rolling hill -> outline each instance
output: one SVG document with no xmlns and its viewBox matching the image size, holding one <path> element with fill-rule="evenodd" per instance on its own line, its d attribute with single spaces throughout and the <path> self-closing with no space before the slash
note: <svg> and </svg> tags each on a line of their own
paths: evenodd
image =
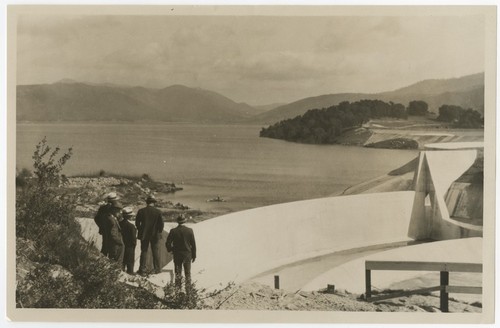
<svg viewBox="0 0 500 328">
<path fill-rule="evenodd" d="M 276 108 L 251 118 L 250 121 L 258 123 L 269 124 L 304 114 L 307 110 L 316 108 L 320 109 L 336 105 L 343 101 L 347 101 L 352 102 L 364 99 L 379 100 L 387 102 L 391 101 L 397 103 L 401 103 L 406 106 L 413 100 L 422 100 L 428 103 L 430 111 L 437 113 L 440 106 L 444 104 L 461 106 L 465 108 L 471 108 L 484 113 L 484 73 L 479 73 L 458 78 L 425 80 L 393 91 L 375 94 L 361 93 L 344 93 L 323 95 L 305 98 Z"/>
<path fill-rule="evenodd" d="M 154 121 L 187 122 L 228 123 L 240 121 L 255 115 L 256 110 L 247 104 L 234 102 L 230 99 L 212 91 L 192 88 L 180 85 L 175 85 L 160 89 L 151 89 L 140 87 L 130 87 L 111 85 L 81 83 L 72 81 L 64 81 L 52 84 L 30 85 L 22 85 L 17 87 L 17 121 Z"/>
</svg>

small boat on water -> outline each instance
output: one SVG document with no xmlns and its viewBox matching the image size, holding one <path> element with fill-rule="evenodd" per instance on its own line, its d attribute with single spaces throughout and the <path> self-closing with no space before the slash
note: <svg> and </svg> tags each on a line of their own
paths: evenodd
<svg viewBox="0 0 500 328">
<path fill-rule="evenodd" d="M 207 202 L 226 202 L 226 200 L 222 198 L 218 195 L 217 196 L 217 197 L 210 199 L 207 200 Z"/>
</svg>

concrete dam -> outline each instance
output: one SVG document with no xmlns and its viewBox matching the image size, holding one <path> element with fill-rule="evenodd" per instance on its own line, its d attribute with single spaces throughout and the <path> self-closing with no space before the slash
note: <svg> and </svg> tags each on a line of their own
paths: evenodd
<svg viewBox="0 0 500 328">
<path fill-rule="evenodd" d="M 323 263 L 304 277 L 292 288 L 318 287 L 317 281 L 325 282 L 329 272 L 363 255 L 374 254 L 382 255 L 387 248 L 398 247 L 400 256 L 409 256 L 416 253 L 412 248 L 417 241 L 424 240 L 440 241 L 473 237 L 475 245 L 482 243 L 482 207 L 469 210 L 470 204 L 482 199 L 482 189 L 469 182 L 457 182 L 476 163 L 479 145 L 465 149 L 425 150 L 420 152 L 413 180 L 413 190 L 332 197 L 281 204 L 232 213 L 191 225 L 195 233 L 198 251 L 198 256 L 192 268 L 193 281 L 199 286 L 209 290 L 224 287 L 228 282 L 240 283 L 278 272 L 284 268 L 296 266 L 295 275 L 307 271 L 306 267 L 313 259 Z M 161 241 L 162 261 L 165 265 L 161 274 L 150 276 L 152 282 L 162 284 L 172 280 L 173 264 Z M 101 241 L 93 220 L 80 219 L 84 237 L 95 241 L 97 247 Z M 463 261 L 481 261 L 480 253 L 466 254 Z M 138 266 L 140 250 L 139 245 L 136 250 L 136 270 Z M 164 238 L 174 225 L 166 225 Z M 428 248 L 437 247 L 440 242 L 428 243 Z M 460 246 L 448 248 L 459 250 Z"/>
</svg>

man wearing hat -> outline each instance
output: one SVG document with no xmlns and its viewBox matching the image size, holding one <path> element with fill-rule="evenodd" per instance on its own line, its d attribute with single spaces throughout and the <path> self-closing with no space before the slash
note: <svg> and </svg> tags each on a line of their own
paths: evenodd
<svg viewBox="0 0 500 328">
<path fill-rule="evenodd" d="M 182 283 L 182 270 L 184 267 L 184 272 L 186 279 L 186 291 L 191 283 L 191 262 L 194 262 L 196 258 L 196 244 L 193 230 L 185 226 L 186 218 L 182 215 L 177 218 L 178 226 L 170 230 L 166 243 L 167 252 L 173 252 L 175 279 L 176 286 L 180 288 Z"/>
<path fill-rule="evenodd" d="M 109 234 L 109 228 L 107 224 L 108 220 L 108 216 L 113 206 L 113 205 L 117 203 L 119 199 L 118 195 L 114 192 L 111 192 L 105 196 L 106 204 L 101 206 L 100 206 L 94 219 L 95 222 L 99 229 L 99 233 L 102 237 L 102 242 L 101 253 L 105 256 L 109 256 L 109 248 L 108 246 L 109 242 L 107 237 Z"/>
<path fill-rule="evenodd" d="M 119 223 L 122 219 L 121 213 L 122 209 L 122 205 L 118 202 L 114 202 L 107 218 L 107 224 L 108 232 L 107 230 L 108 250 L 109 252 L 108 257 L 120 263 L 121 265 L 121 259 L 123 251 L 123 246 L 124 246 L 122 237 L 121 228 Z"/>
<path fill-rule="evenodd" d="M 150 245 L 152 249 L 154 273 L 158 273 L 161 272 L 159 255 L 158 242 L 161 238 L 161 234 L 164 227 L 161 211 L 154 206 L 157 201 L 153 195 L 147 197 L 146 202 L 147 206 L 138 211 L 135 224 L 138 231 L 138 237 L 141 241 L 141 248 L 140 265 L 138 273 L 142 275 L 146 274 L 146 268 L 147 252 Z"/>
<path fill-rule="evenodd" d="M 135 255 L 135 251 L 137 235 L 137 231 L 136 227 L 132 223 L 127 220 L 131 219 L 134 215 L 133 210 L 127 207 L 122 210 L 122 215 L 123 219 L 120 223 L 121 230 L 124 246 L 123 266 L 123 270 L 130 274 L 134 274 L 133 267 L 134 269 Z"/>
</svg>

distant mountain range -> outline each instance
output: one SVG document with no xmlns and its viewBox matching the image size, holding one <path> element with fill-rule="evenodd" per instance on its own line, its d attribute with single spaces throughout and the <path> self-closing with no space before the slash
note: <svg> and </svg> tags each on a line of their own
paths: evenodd
<svg viewBox="0 0 500 328">
<path fill-rule="evenodd" d="M 128 87 L 109 85 L 90 84 L 74 82 L 60 82 L 51 84 L 17 86 L 17 121 L 151 121 L 224 123 L 239 122 L 259 113 L 252 107 L 243 103 L 237 103 L 215 92 L 175 85 L 162 89 L 151 89 L 140 87 Z"/>
<path fill-rule="evenodd" d="M 109 84 L 83 83 L 67 79 L 52 84 L 24 85 L 17 86 L 17 121 L 157 121 L 211 123 L 253 123 L 266 124 L 301 115 L 310 109 L 330 107 L 344 101 L 355 101 L 363 99 L 377 99 L 388 102 L 403 103 L 406 107 L 411 100 L 422 100 L 428 102 L 430 110 L 436 112 L 442 104 L 457 105 L 467 108 L 472 108 L 482 112 L 484 107 L 484 72 L 459 78 L 436 80 L 427 80 L 393 91 L 375 94 L 355 93 L 330 94 L 306 98 L 287 104 L 273 104 L 253 107 L 245 103 L 238 103 L 218 93 L 202 89 L 176 85 L 160 89 L 156 89 Z"/>
</svg>

